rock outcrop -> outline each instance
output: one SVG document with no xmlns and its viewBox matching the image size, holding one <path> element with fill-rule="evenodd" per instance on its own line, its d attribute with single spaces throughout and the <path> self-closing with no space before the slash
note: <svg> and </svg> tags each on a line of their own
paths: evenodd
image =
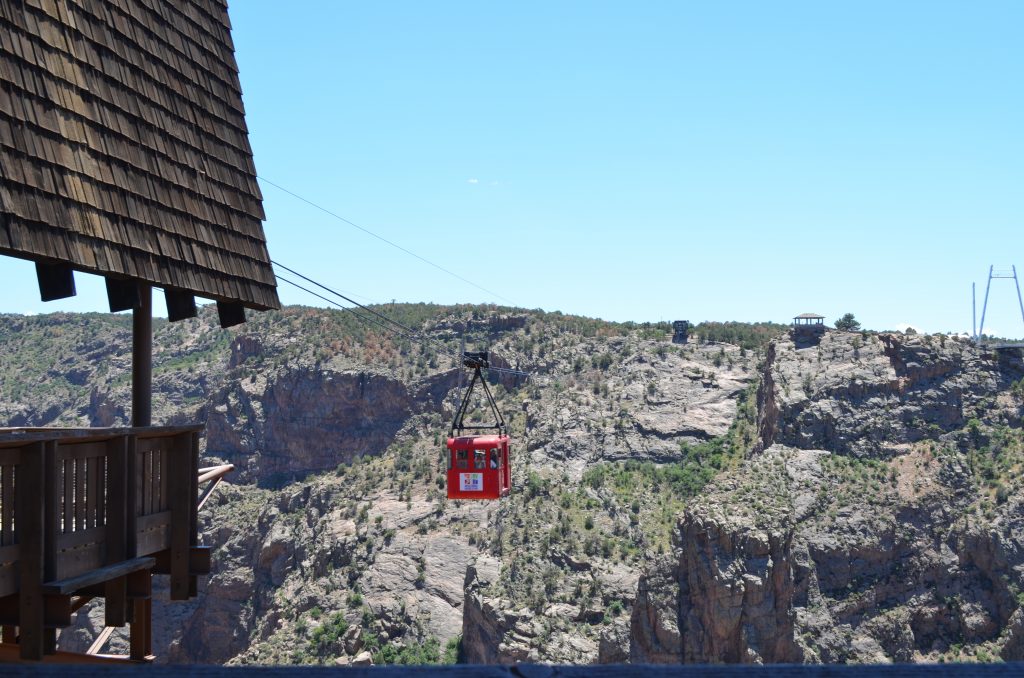
<svg viewBox="0 0 1024 678">
<path fill-rule="evenodd" d="M 935 438 L 962 428 L 973 418 L 996 424 L 1019 425 L 1019 405 L 999 398 L 1021 374 L 1020 358 L 984 351 L 965 339 L 940 335 L 869 334 L 828 331 L 818 344 L 799 349 L 789 338 L 774 342 L 767 354 L 765 372 L 759 394 L 761 450 L 775 443 L 806 449 L 819 449 L 871 458 L 899 453 L 907 444 Z"/>
<path fill-rule="evenodd" d="M 1022 371 L 1019 356 L 993 354 L 953 338 L 890 334 L 865 335 L 829 331 L 818 344 L 800 348 L 784 338 L 769 348 L 758 396 L 759 440 L 752 457 L 740 468 L 721 477 L 680 517 L 673 558 L 645 571 L 633 612 L 632 659 L 659 662 L 900 662 L 1018 657 L 1021 648 L 1020 615 L 1024 586 L 1024 540 L 1020 470 L 1024 441 L 1020 428 Z"/>
</svg>

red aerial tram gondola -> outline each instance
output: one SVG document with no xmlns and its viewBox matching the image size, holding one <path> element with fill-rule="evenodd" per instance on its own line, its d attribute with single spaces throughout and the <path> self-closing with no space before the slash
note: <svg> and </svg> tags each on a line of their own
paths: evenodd
<svg viewBox="0 0 1024 678">
<path fill-rule="evenodd" d="M 511 487 L 511 473 L 509 461 L 509 439 L 504 421 L 481 373 L 481 368 L 488 368 L 488 352 L 466 352 L 464 356 L 464 365 L 473 369 L 473 375 L 453 422 L 447 443 L 448 455 L 447 495 L 449 499 L 498 499 L 507 495 Z M 496 420 L 493 425 L 466 426 L 463 421 L 474 386 L 479 380 Z M 488 435 L 463 435 L 464 430 L 484 430 L 493 429 L 495 433 Z"/>
</svg>

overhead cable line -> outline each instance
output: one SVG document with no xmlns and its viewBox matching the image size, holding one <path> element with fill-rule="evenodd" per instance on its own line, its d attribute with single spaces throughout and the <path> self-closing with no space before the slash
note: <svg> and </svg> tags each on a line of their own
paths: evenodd
<svg viewBox="0 0 1024 678">
<path fill-rule="evenodd" d="M 338 303 L 288 279 L 277 274 L 277 279 L 305 292 L 341 309 L 349 312 L 362 322 L 374 324 L 388 331 L 394 331 L 394 330 L 378 320 L 361 314 L 351 308 L 345 307 Z"/>
<path fill-rule="evenodd" d="M 457 353 L 453 353 L 448 347 L 435 340 L 364 305 L 278 262 L 271 260 L 272 264 L 306 281 L 335 296 L 355 305 L 393 327 L 393 331 L 397 331 L 404 334 L 409 338 L 428 343 L 459 360 L 462 358 Z M 314 293 L 320 298 L 325 299 L 318 294 Z M 339 304 L 334 304 L 345 309 Z"/>
<path fill-rule="evenodd" d="M 332 217 L 357 229 L 443 272 L 492 296 L 507 302 L 513 306 L 517 305 L 507 298 L 480 285 L 438 264 L 433 262 L 362 226 L 296 193 L 262 176 L 257 176 L 258 179 L 307 204 L 327 214 Z"/>
<path fill-rule="evenodd" d="M 463 356 L 452 350 L 442 343 L 408 326 L 398 322 L 278 262 L 272 261 L 274 265 L 329 293 L 334 295 L 360 308 L 369 315 L 362 314 L 333 300 L 278 274 L 276 278 L 286 283 L 341 309 L 349 312 L 365 323 L 372 323 L 390 332 L 398 334 L 406 338 L 432 347 L 456 361 L 456 367 L 451 369 L 460 369 Z M 529 374 L 519 370 L 497 367 L 488 367 L 488 371 L 521 376 L 529 378 Z"/>
</svg>

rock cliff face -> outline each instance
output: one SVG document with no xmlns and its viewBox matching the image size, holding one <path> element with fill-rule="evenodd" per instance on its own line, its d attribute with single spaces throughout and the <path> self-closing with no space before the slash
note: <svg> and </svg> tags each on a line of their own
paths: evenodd
<svg viewBox="0 0 1024 678">
<path fill-rule="evenodd" d="M 558 463 L 575 479 L 591 464 L 608 461 L 649 460 L 664 463 L 680 460 L 680 444 L 699 443 L 725 434 L 735 418 L 740 395 L 755 381 L 752 356 L 735 346 L 714 344 L 684 346 L 674 351 L 649 352 L 654 346 L 644 346 L 624 339 L 605 343 L 606 356 L 627 355 L 621 365 L 601 373 L 595 389 L 568 389 L 549 394 L 541 402 L 527 404 L 528 443 L 535 463 L 543 465 Z M 586 355 L 589 361 L 603 347 L 582 342 L 564 358 L 571 363 Z"/>
<path fill-rule="evenodd" d="M 356 457 L 374 454 L 387 447 L 414 410 L 423 408 L 401 381 L 381 374 L 342 372 L 330 370 L 301 368 L 267 378 L 262 375 L 229 384 L 211 397 L 207 425 L 207 452 L 236 465 L 240 472 L 236 480 L 277 487 L 289 480 L 334 468 L 340 463 L 349 463 Z"/>
<path fill-rule="evenodd" d="M 399 305 L 391 311 L 453 348 L 465 330 L 472 346 L 489 346 L 496 363 L 531 371 L 528 383 L 505 378 L 492 385 L 513 436 L 513 494 L 500 502 L 448 502 L 443 444 L 456 401 L 457 376 L 443 352 L 364 331 L 341 314 L 299 308 L 258 316 L 240 330 L 220 331 L 212 314 L 155 329 L 154 416 L 160 422 L 206 421 L 206 460 L 233 462 L 239 470 L 215 495 L 202 514 L 202 539 L 216 548 L 214 571 L 189 604 L 169 603 L 159 587 L 154 604 L 160 661 L 230 664 L 416 662 L 461 658 L 474 662 L 852 662 L 1024 659 L 1024 508 L 1022 502 L 1024 371 L 1019 354 L 992 354 L 950 337 L 827 332 L 818 344 L 797 346 L 784 336 L 762 350 L 708 342 L 671 346 L 664 328 L 616 325 L 555 314 Z M 119 316 L 0 317 L 0 413 L 8 424 L 117 425 L 127 420 L 128 331 Z M 102 622 L 102 606 L 94 603 L 61 636 L 61 648 L 87 648 Z M 116 633 L 106 650 L 123 651 L 125 639 Z"/>
<path fill-rule="evenodd" d="M 1019 609 L 1024 599 L 1024 534 L 1021 509 L 1021 365 L 1019 355 L 988 354 L 967 343 L 944 337 L 827 333 L 818 346 L 798 348 L 784 338 L 768 349 L 758 400 L 759 440 L 753 455 L 741 468 L 722 477 L 683 514 L 677 526 L 674 556 L 645 572 L 633 612 L 631 654 L 634 660 L 665 662 L 777 662 L 782 661 L 873 662 L 1020 657 Z"/>
<path fill-rule="evenodd" d="M 775 442 L 805 449 L 819 449 L 865 457 L 878 457 L 899 453 L 908 444 L 936 438 L 964 427 L 974 417 L 995 424 L 1020 424 L 1017 406 L 999 395 L 1007 393 L 1021 371 L 1020 356 L 980 351 L 967 340 L 944 336 L 829 332 L 815 345 L 800 349 L 790 340 L 774 342 L 768 353 L 760 401 L 762 450 Z"/>
</svg>

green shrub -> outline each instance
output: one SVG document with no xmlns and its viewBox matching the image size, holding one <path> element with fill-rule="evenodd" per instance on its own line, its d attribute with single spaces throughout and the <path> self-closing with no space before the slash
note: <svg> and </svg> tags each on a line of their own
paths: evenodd
<svg viewBox="0 0 1024 678">
<path fill-rule="evenodd" d="M 338 611 L 313 631 L 309 643 L 308 652 L 316 656 L 321 656 L 335 649 L 336 644 L 347 630 L 349 626 L 342 613 Z"/>
</svg>

